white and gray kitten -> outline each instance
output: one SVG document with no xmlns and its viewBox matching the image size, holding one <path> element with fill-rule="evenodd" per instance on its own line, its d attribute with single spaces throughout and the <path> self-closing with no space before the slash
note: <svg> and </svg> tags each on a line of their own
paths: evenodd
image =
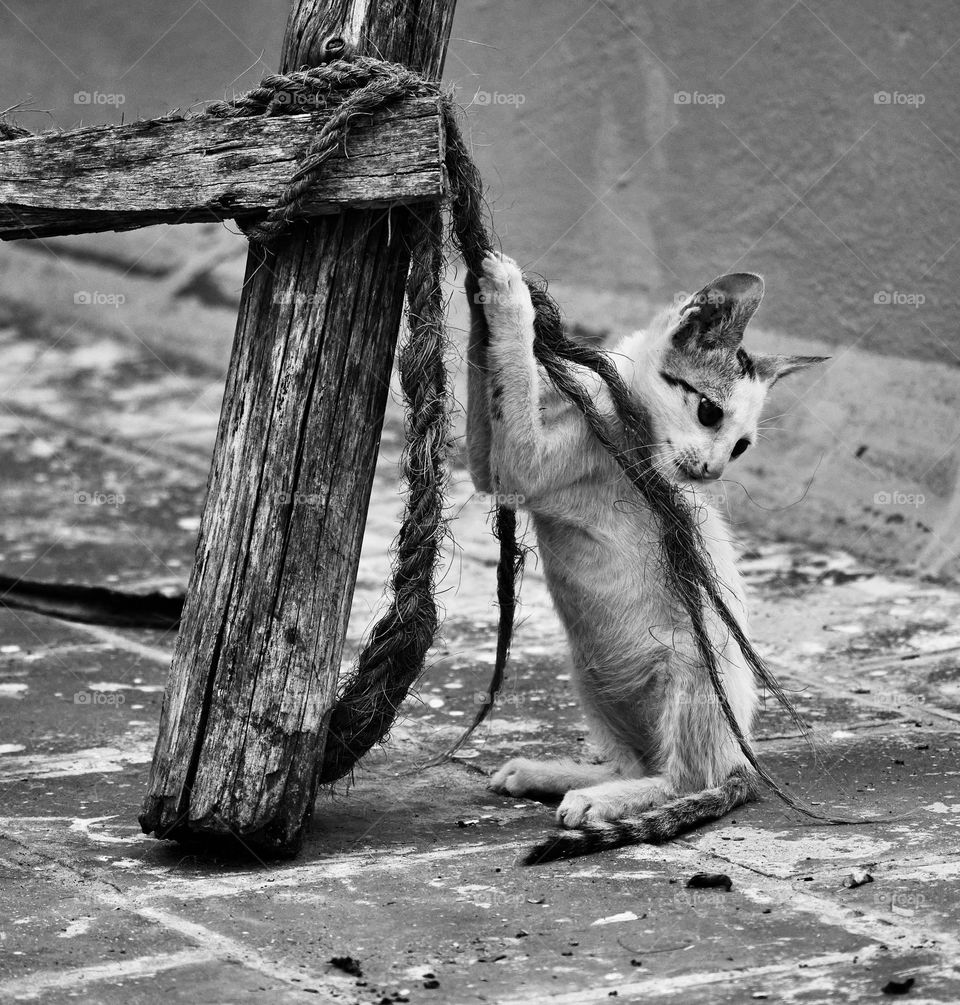
<svg viewBox="0 0 960 1005">
<path fill-rule="evenodd" d="M 557 823 L 573 830 L 532 851 L 528 863 L 641 841 L 663 841 L 748 801 L 755 794 L 755 776 L 730 729 L 697 654 L 688 619 L 665 582 L 660 559 L 658 524 L 621 470 L 594 437 L 580 412 L 556 391 L 533 357 L 534 313 L 528 287 L 512 259 L 492 254 L 485 258 L 479 284 L 468 280 L 472 317 L 469 353 L 468 450 L 472 477 L 478 490 L 520 499 L 532 516 L 545 578 L 572 649 L 575 685 L 603 764 L 512 758 L 491 777 L 490 788 L 513 796 L 558 797 Z M 764 291 L 760 276 L 734 273 L 717 279 L 693 297 L 661 313 L 649 328 L 620 340 L 611 353 L 622 378 L 649 414 L 658 470 L 685 488 L 730 608 L 746 630 L 745 597 L 729 532 L 722 518 L 696 492 L 695 484 L 719 478 L 728 464 L 753 444 L 767 391 L 776 380 L 821 358 L 747 354 L 739 343 Z M 753 676 L 735 642 L 716 618 L 707 618 L 729 704 L 743 734 L 748 738 L 759 698 Z M 615 429 L 614 408 L 604 385 L 593 372 L 577 367 L 577 376 Z"/>
</svg>

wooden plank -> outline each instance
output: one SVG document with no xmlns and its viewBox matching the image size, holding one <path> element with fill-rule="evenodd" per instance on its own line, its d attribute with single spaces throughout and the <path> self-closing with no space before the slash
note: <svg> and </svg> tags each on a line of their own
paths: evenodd
<svg viewBox="0 0 960 1005">
<path fill-rule="evenodd" d="M 211 222 L 272 208 L 330 113 L 316 112 L 299 115 L 222 119 L 202 117 L 158 120 L 53 133 L 0 143 L 0 239 L 7 240 L 109 230 L 124 230 L 161 223 Z M 347 141 L 347 157 L 338 152 L 329 159 L 305 209 L 312 215 L 339 212 L 346 204 L 360 209 L 440 199 L 444 191 L 442 122 L 436 97 L 411 98 L 353 126 Z"/>
<path fill-rule="evenodd" d="M 314 802 L 330 713 L 335 703 L 343 640 L 351 603 L 404 296 L 411 244 L 422 230 L 416 206 L 383 210 L 353 210 L 304 222 L 272 255 L 250 249 L 234 348 L 192 576 L 161 718 L 160 733 L 140 821 L 144 831 L 163 837 L 205 839 L 229 845 L 232 835 L 263 851 L 288 852 L 297 849 Z M 287 28 L 283 62 L 286 68 L 321 63 L 333 38 L 339 51 L 376 55 L 408 65 L 434 80 L 440 76 L 455 0 L 295 0 Z"/>
</svg>

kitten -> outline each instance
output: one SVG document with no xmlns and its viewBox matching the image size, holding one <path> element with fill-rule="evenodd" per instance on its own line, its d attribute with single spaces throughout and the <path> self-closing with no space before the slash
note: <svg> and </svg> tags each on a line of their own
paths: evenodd
<svg viewBox="0 0 960 1005">
<path fill-rule="evenodd" d="M 483 262 L 483 276 L 466 282 L 472 315 L 469 355 L 467 436 L 470 471 L 478 491 L 516 498 L 532 515 L 545 577 L 572 651 L 575 686 L 603 764 L 512 758 L 491 777 L 490 789 L 514 796 L 560 798 L 556 821 L 569 831 L 531 851 L 527 863 L 641 841 L 661 841 L 726 813 L 755 796 L 756 777 L 732 733 L 698 658 L 687 617 L 670 593 L 661 573 L 657 524 L 620 469 L 589 430 L 582 415 L 552 385 L 533 359 L 534 312 L 527 286 L 513 260 L 490 253 Z M 624 338 L 611 355 L 626 384 L 647 409 L 655 439 L 654 465 L 668 478 L 684 485 L 729 604 L 746 631 L 745 599 L 730 535 L 721 517 L 696 493 L 695 484 L 714 480 L 756 440 L 759 416 L 769 387 L 782 376 L 821 361 L 819 357 L 786 357 L 746 353 L 739 343 L 763 295 L 763 279 L 750 273 L 719 277 L 693 297 L 659 314 L 649 329 Z M 720 662 L 726 695 L 741 732 L 748 738 L 758 702 L 756 683 L 738 648 L 716 619 L 707 621 Z M 604 385 L 593 372 L 578 368 L 577 375 L 614 429 L 614 408 Z"/>
</svg>

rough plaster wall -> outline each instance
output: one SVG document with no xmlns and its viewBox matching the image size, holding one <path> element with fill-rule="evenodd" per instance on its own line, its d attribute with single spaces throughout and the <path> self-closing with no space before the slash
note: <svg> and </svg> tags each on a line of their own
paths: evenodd
<svg viewBox="0 0 960 1005">
<path fill-rule="evenodd" d="M 753 269 L 766 275 L 769 293 L 760 318 L 766 326 L 840 345 L 955 364 L 960 354 L 955 320 L 960 206 L 960 120 L 956 111 L 960 58 L 960 6 L 954 3 L 834 2 L 638 3 L 625 0 L 521 5 L 490 1 L 460 5 L 457 23 L 457 41 L 448 60 L 448 74 L 461 84 L 464 96 L 504 95 L 470 108 L 477 155 L 490 186 L 501 238 L 524 262 L 557 279 L 664 299 L 726 270 Z M 875 304 L 880 291 L 926 297 L 921 307 Z M 921 96 L 922 104 L 875 104 L 877 91 Z M 721 96 L 722 103 L 676 104 L 675 93 Z"/>
<path fill-rule="evenodd" d="M 30 107 L 51 113 L 19 115 L 21 123 L 32 129 L 60 127 L 118 121 L 118 110 L 128 120 L 165 114 L 171 110 L 252 88 L 263 74 L 276 69 L 288 5 L 284 0 L 206 0 L 161 4 L 138 0 L 11 0 L 0 8 L 0 110 L 22 99 L 31 98 Z M 78 91 L 123 96 L 122 104 L 75 104 L 74 95 Z"/>
</svg>

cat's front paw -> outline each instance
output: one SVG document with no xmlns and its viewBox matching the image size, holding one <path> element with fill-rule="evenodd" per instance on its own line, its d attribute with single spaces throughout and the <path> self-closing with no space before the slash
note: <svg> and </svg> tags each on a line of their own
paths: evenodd
<svg viewBox="0 0 960 1005">
<path fill-rule="evenodd" d="M 524 758 L 512 758 L 492 775 L 487 787 L 496 793 L 518 796 L 531 796 L 543 793 L 545 785 L 544 772 L 538 762 Z"/>
<path fill-rule="evenodd" d="M 482 262 L 482 274 L 479 279 L 480 298 L 491 334 L 514 333 L 518 327 L 532 327 L 534 313 L 529 290 L 516 263 L 508 257 L 491 251 L 486 253 Z"/>
</svg>

